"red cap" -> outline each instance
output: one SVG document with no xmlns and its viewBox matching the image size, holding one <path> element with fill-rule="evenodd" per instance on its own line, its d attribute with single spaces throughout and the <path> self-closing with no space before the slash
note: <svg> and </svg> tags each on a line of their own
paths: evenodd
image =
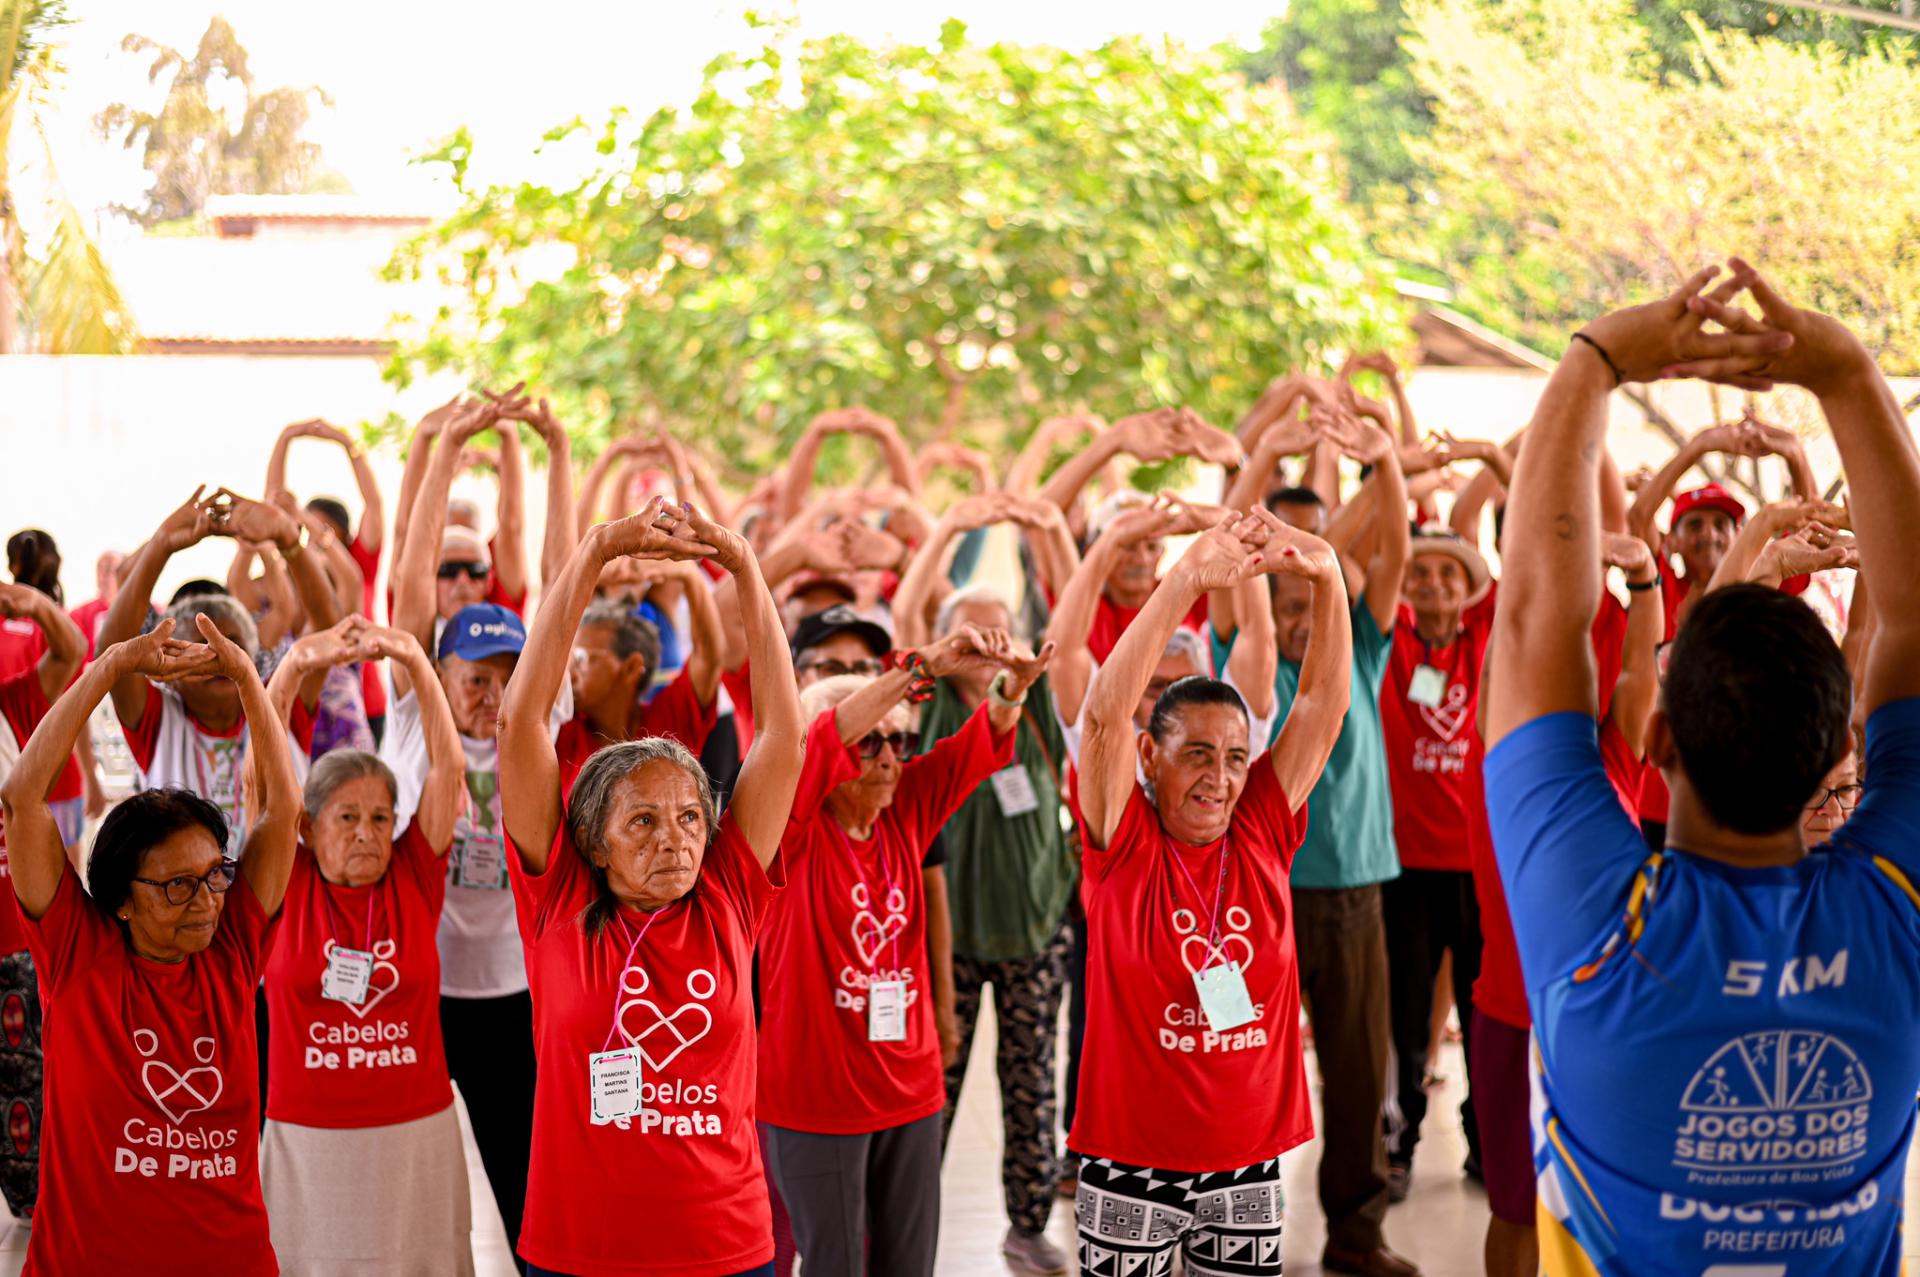
<svg viewBox="0 0 1920 1277">
<path fill-rule="evenodd" d="M 1719 484 L 1709 484 L 1681 494 L 1675 498 L 1669 528 L 1675 527 L 1690 512 L 1702 508 L 1716 510 L 1725 514 L 1737 524 L 1743 523 L 1748 513 L 1744 504 Z"/>
</svg>

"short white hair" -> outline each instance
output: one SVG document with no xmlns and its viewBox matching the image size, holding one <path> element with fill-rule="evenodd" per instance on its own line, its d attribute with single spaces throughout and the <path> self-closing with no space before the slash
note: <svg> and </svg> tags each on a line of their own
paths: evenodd
<svg viewBox="0 0 1920 1277">
<path fill-rule="evenodd" d="M 1151 504 L 1154 498 L 1149 494 L 1135 489 L 1122 489 L 1109 495 L 1096 505 L 1088 518 L 1087 526 L 1089 543 L 1097 539 L 1112 522 L 1127 511 Z"/>
<path fill-rule="evenodd" d="M 957 611 L 964 606 L 979 604 L 998 606 L 1006 613 L 1010 629 L 1015 619 L 1015 611 L 1005 594 L 993 585 L 985 583 L 973 583 L 952 592 L 942 601 L 937 611 L 934 627 L 935 636 L 944 636 L 951 631 Z"/>
<path fill-rule="evenodd" d="M 1191 629 L 1179 628 L 1173 632 L 1164 649 L 1162 659 L 1184 656 L 1191 661 L 1198 675 L 1212 677 L 1211 661 L 1205 641 L 1199 633 Z"/>
</svg>

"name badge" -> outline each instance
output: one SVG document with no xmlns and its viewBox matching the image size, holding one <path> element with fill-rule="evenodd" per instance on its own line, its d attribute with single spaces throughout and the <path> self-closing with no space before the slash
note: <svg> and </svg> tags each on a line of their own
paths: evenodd
<svg viewBox="0 0 1920 1277">
<path fill-rule="evenodd" d="M 621 1119 L 635 1117 L 641 1113 L 641 1060 L 638 1048 L 629 1047 L 621 1049 L 589 1054 L 589 1071 L 590 1119 L 593 1125 L 605 1125 Z"/>
<path fill-rule="evenodd" d="M 1414 671 L 1407 694 L 1410 701 L 1417 705 L 1429 708 L 1439 708 L 1446 693 L 1448 682 L 1446 674 L 1439 669 L 1423 664 Z"/>
<path fill-rule="evenodd" d="M 1236 962 L 1228 962 L 1196 973 L 1193 978 L 1209 1027 L 1217 1034 L 1255 1021 L 1256 1016 L 1242 973 Z"/>
<path fill-rule="evenodd" d="M 1002 815 L 1012 817 L 1036 811 L 1041 803 L 1025 766 L 1017 762 L 1007 768 L 993 774 L 990 778 Z"/>
<path fill-rule="evenodd" d="M 466 888 L 488 890 L 502 890 L 507 886 L 503 840 L 497 835 L 476 832 L 467 838 L 459 850 L 459 856 L 455 866 L 454 885 Z"/>
<path fill-rule="evenodd" d="M 375 959 L 371 952 L 336 946 L 330 950 L 322 982 L 322 997 L 354 1005 L 365 1003 Z"/>
<path fill-rule="evenodd" d="M 903 980 L 873 980 L 869 987 L 868 1017 L 869 1041 L 882 1042 L 904 1041 L 906 1036 L 906 986 Z"/>
</svg>

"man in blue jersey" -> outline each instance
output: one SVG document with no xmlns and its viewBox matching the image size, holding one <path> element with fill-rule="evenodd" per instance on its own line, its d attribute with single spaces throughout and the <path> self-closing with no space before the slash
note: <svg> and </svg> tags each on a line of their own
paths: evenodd
<svg viewBox="0 0 1920 1277">
<path fill-rule="evenodd" d="M 1542 397 L 1513 481 L 1496 633 L 1485 775 L 1490 821 L 1534 1015 L 1541 1270 L 1548 1277 L 1855 1277 L 1899 1273 L 1904 1172 L 1920 1070 L 1920 557 L 1911 540 L 1911 512 L 1920 506 L 1920 460 L 1893 395 L 1864 347 L 1836 321 L 1789 305 L 1740 261 L 1710 294 L 1711 268 L 1663 300 L 1600 317 L 1574 338 Z M 1665 850 L 1650 855 L 1607 781 L 1597 746 L 1589 626 L 1600 593 L 1596 475 L 1611 389 L 1621 382 L 1695 376 L 1753 390 L 1798 383 L 1819 398 L 1847 472 L 1861 562 L 1872 575 L 1879 631 L 1862 677 L 1868 721 L 1865 798 L 1829 844 L 1807 849 L 1800 817 L 1847 746 L 1852 690 L 1841 654 L 1806 605 L 1776 591 L 1741 585 L 1700 599 L 1674 646 L 1647 748 L 1673 793 Z M 1732 304 L 1743 290 L 1760 305 L 1757 319 Z"/>
</svg>

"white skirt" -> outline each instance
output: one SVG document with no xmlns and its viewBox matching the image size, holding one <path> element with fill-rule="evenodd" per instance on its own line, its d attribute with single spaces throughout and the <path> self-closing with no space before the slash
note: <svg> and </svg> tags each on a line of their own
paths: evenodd
<svg viewBox="0 0 1920 1277">
<path fill-rule="evenodd" d="M 353 1129 L 316 1128 L 269 1120 L 262 1136 L 260 1169 L 273 1246 L 285 1277 L 471 1277 L 473 1271 L 469 1191 L 462 1138 L 455 1108 L 451 1105 L 435 1115 L 395 1125 Z"/>
</svg>

